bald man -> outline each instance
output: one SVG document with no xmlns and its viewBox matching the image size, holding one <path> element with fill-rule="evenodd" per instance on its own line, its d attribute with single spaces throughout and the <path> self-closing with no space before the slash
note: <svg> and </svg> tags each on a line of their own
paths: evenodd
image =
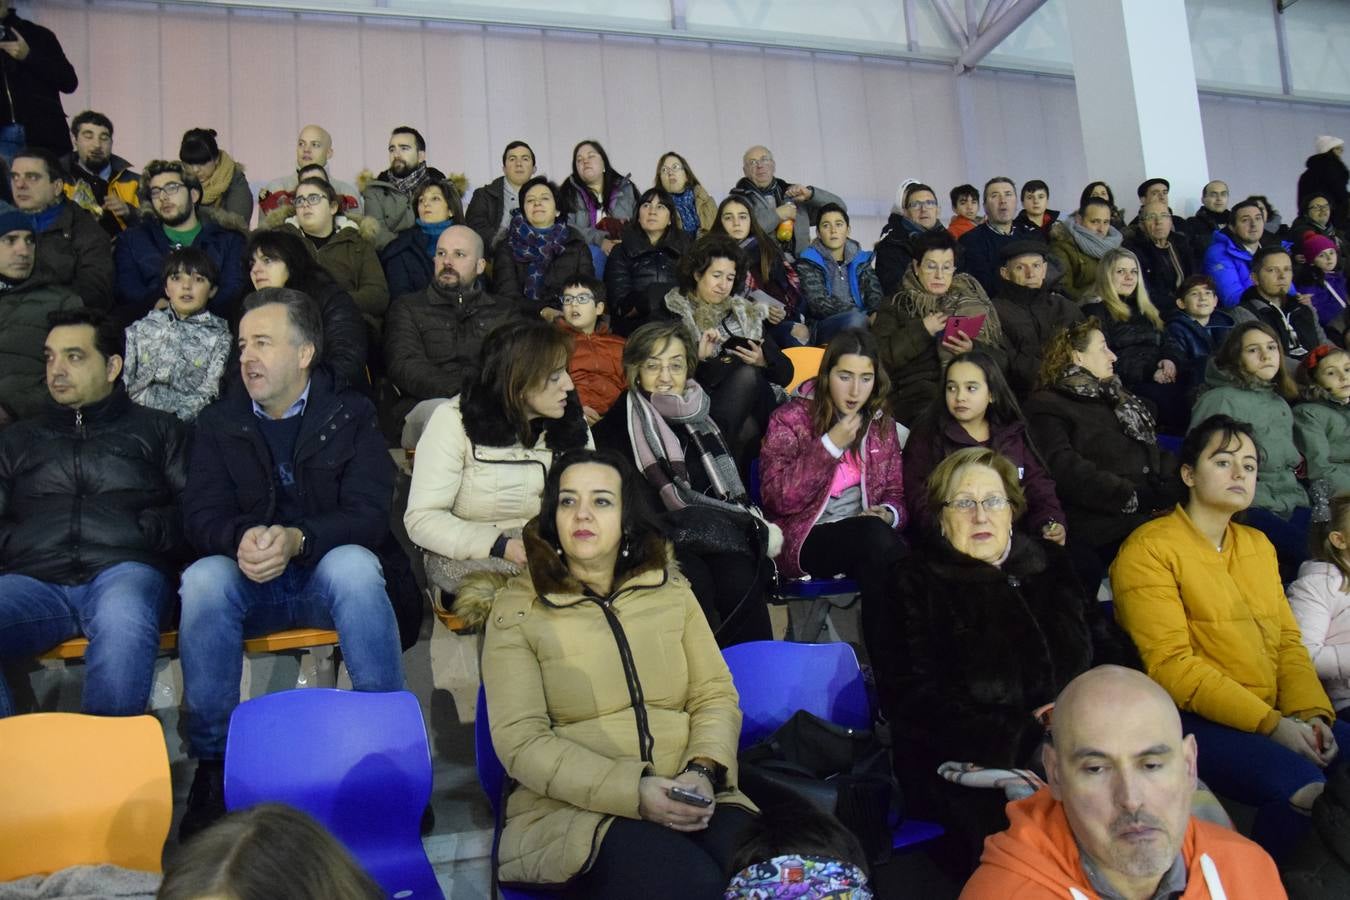
<svg viewBox="0 0 1350 900">
<path fill-rule="evenodd" d="M 1261 900 L 1286 896 L 1273 861 L 1260 847 L 1233 831 L 1193 818 L 1190 807 L 1196 784 L 1197 745 L 1193 736 L 1183 736 L 1180 718 L 1167 692 L 1139 671 L 1105 665 L 1081 674 L 1062 691 L 1053 710 L 1051 738 L 1044 746 L 1043 759 L 1049 788 L 1007 806 L 1010 828 L 987 839 L 980 867 L 963 889 L 961 900 L 1029 900 L 1033 898 L 1127 900 L 1222 897 Z"/>
<path fill-rule="evenodd" d="M 258 203 L 260 220 L 279 209 L 287 210 L 282 219 L 293 214 L 293 195 L 299 181 L 298 172 L 305 167 L 315 165 L 324 167 L 327 173 L 328 162 L 334 157 L 332 137 L 323 127 L 311 124 L 303 127 L 298 135 L 296 147 L 296 172 L 272 180 L 259 192 Z M 341 197 L 344 210 L 363 211 L 361 195 L 355 186 L 347 182 L 328 177 L 329 182 Z"/>
<path fill-rule="evenodd" d="M 772 152 L 760 144 L 748 149 L 743 155 L 743 176 L 731 190 L 731 194 L 747 202 L 756 220 L 768 235 L 772 236 L 782 222 L 793 222 L 793 238 L 788 242 L 798 255 L 810 244 L 810 228 L 815 213 L 823 206 L 832 203 L 846 209 L 844 202 L 837 196 L 823 189 L 804 184 L 790 183 L 776 176 L 776 162 Z"/>
</svg>

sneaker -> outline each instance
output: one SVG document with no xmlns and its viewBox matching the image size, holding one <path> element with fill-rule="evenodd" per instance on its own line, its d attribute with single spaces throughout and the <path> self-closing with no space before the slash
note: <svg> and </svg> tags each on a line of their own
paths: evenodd
<svg viewBox="0 0 1350 900">
<path fill-rule="evenodd" d="M 223 779 L 223 760 L 200 760 L 188 795 L 186 809 L 180 824 L 178 836 L 180 844 L 186 842 L 193 836 L 213 824 L 226 814 Z"/>
</svg>

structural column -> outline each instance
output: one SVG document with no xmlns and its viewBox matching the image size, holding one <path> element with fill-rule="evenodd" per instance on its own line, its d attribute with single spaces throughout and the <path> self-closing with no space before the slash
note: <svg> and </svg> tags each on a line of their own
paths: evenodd
<svg viewBox="0 0 1350 900">
<path fill-rule="evenodd" d="M 1162 177 L 1169 179 L 1173 212 L 1188 216 L 1198 207 L 1204 184 L 1210 180 L 1184 0 L 1073 0 L 1067 4 L 1078 106 L 1089 178 L 1110 183 L 1128 222 L 1137 210 L 1136 188 L 1145 178 Z"/>
</svg>

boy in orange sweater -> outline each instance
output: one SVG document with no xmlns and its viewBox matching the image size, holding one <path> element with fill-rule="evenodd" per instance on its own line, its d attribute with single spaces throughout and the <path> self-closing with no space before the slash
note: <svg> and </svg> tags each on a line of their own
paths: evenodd
<svg viewBox="0 0 1350 900">
<path fill-rule="evenodd" d="M 554 323 L 573 337 L 574 347 L 568 368 L 588 425 L 594 425 L 609 409 L 626 387 L 622 356 L 625 342 L 623 338 L 610 333 L 608 326 L 599 320 L 605 311 L 605 292 L 603 283 L 590 277 L 580 276 L 563 286 L 560 298 L 563 313 Z"/>
</svg>

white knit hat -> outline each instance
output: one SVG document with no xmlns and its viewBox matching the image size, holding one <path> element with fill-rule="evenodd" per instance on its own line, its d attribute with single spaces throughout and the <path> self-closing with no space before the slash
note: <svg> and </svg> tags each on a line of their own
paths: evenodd
<svg viewBox="0 0 1350 900">
<path fill-rule="evenodd" d="M 897 189 L 891 211 L 894 214 L 904 214 L 904 200 L 907 189 L 912 185 L 919 183 L 916 178 L 903 180 Z"/>
<path fill-rule="evenodd" d="M 1344 146 L 1344 140 L 1337 137 L 1327 135 L 1317 136 L 1315 143 L 1315 154 L 1322 154 L 1332 150 L 1337 147 Z"/>
</svg>

